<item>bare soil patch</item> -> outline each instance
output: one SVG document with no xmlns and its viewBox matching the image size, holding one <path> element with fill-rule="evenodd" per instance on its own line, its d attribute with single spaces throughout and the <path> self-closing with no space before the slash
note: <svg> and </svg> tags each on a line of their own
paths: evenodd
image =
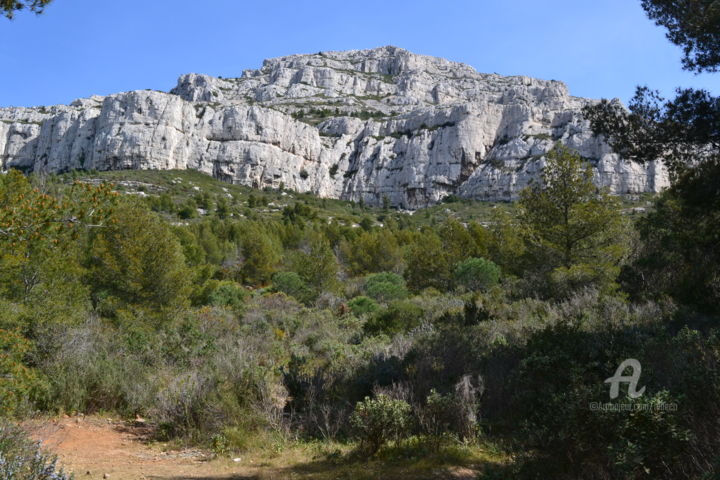
<svg viewBox="0 0 720 480">
<path fill-rule="evenodd" d="M 228 459 L 214 459 L 208 453 L 198 450 L 164 450 L 163 445 L 148 442 L 150 431 L 148 427 L 139 424 L 135 425 L 98 417 L 67 417 L 51 420 L 36 420 L 24 423 L 26 428 L 36 440 L 41 441 L 44 448 L 58 455 L 61 464 L 66 470 L 75 474 L 76 480 L 114 479 L 123 480 L 182 480 L 186 479 L 209 480 L 251 479 L 258 478 L 256 469 Z"/>
</svg>

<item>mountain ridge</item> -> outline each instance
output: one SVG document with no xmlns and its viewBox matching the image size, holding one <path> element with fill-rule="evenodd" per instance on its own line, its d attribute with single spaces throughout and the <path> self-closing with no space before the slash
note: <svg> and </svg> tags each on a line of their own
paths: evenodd
<svg viewBox="0 0 720 480">
<path fill-rule="evenodd" d="M 593 135 L 581 114 L 582 107 L 596 101 L 572 96 L 562 81 L 479 73 L 470 66 L 437 57 L 418 55 L 397 47 L 387 46 L 374 49 L 289 55 L 265 60 L 258 70 L 245 70 L 239 78 L 223 78 L 193 73 L 181 75 L 175 87 L 168 92 L 141 90 L 75 100 L 69 106 L 0 108 L 0 159 L 3 168 L 56 172 L 74 169 L 196 169 L 229 182 L 255 187 L 285 188 L 376 205 L 388 201 L 394 206 L 412 209 L 432 204 L 449 195 L 487 200 L 512 200 L 543 169 L 544 155 L 558 140 L 576 150 L 593 164 L 595 183 L 621 195 L 658 191 L 668 185 L 667 173 L 661 161 L 640 165 L 621 160 L 602 140 Z"/>
</svg>

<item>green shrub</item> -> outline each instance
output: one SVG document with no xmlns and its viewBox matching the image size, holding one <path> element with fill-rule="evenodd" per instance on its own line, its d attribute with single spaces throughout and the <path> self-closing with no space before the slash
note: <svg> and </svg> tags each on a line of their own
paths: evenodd
<svg viewBox="0 0 720 480">
<path fill-rule="evenodd" d="M 318 232 L 312 232 L 305 235 L 304 239 L 300 242 L 300 249 L 289 255 L 289 269 L 299 275 L 301 279 L 311 287 L 320 290 L 332 290 L 336 282 L 337 267 L 337 260 L 328 240 Z"/>
<path fill-rule="evenodd" d="M 411 418 L 411 406 L 403 400 L 394 400 L 382 394 L 374 398 L 366 397 L 363 402 L 358 402 L 353 413 L 350 418 L 350 424 L 356 436 L 360 441 L 360 450 L 369 456 L 373 455 L 389 440 L 399 440 L 409 435 Z"/>
<path fill-rule="evenodd" d="M 535 449 L 538 453 L 524 468 L 548 478 L 584 478 L 591 479 L 614 478 L 630 479 L 649 478 L 679 478 L 667 466 L 673 465 L 677 468 L 688 451 L 691 436 L 678 411 L 657 409 L 660 404 L 682 404 L 678 399 L 659 389 L 648 369 L 643 369 L 641 381 L 648 390 L 637 400 L 624 395 L 611 402 L 604 379 L 612 375 L 620 359 L 637 357 L 646 365 L 641 334 L 611 330 L 585 331 L 577 325 L 559 324 L 539 331 L 530 337 L 521 362 L 511 377 L 513 392 L 506 419 L 513 426 L 518 442 L 528 449 Z M 609 403 L 628 409 L 619 411 L 593 410 L 591 403 Z"/>
<path fill-rule="evenodd" d="M 186 266 L 182 246 L 167 224 L 156 214 L 128 203 L 114 213 L 111 224 L 104 228 L 92 230 L 91 244 L 88 254 L 89 279 L 93 287 L 95 296 L 110 295 L 115 296 L 128 303 L 143 304 L 157 308 L 184 302 L 189 286 L 189 272 Z"/>
<path fill-rule="evenodd" d="M 409 295 L 403 277 L 394 273 L 383 272 L 381 273 L 371 274 L 366 277 L 364 289 L 365 293 L 370 297 L 381 302 L 386 302 L 403 299 Z"/>
<path fill-rule="evenodd" d="M 18 413 L 29 404 L 40 391 L 42 384 L 36 371 L 24 365 L 23 361 L 31 346 L 30 342 L 20 335 L 10 331 L 0 330 L 0 416 L 11 416 Z"/>
<path fill-rule="evenodd" d="M 190 198 L 178 209 L 177 215 L 182 219 L 190 219 L 198 217 L 197 207 L 198 209 L 197 204 L 194 199 Z"/>
<path fill-rule="evenodd" d="M 67 329 L 58 328 L 51 332 L 52 338 L 46 339 L 49 354 L 42 364 L 50 385 L 46 408 L 59 411 L 91 413 L 100 410 L 111 410 L 128 414 L 142 405 L 148 405 L 154 393 L 153 383 L 148 378 L 158 356 L 155 351 L 145 356 L 145 351 L 154 349 L 153 337 L 148 332 L 151 328 L 138 325 L 125 331 L 106 327 L 95 321 L 90 320 L 87 324 Z M 117 321 L 130 323 L 128 313 L 124 310 Z M 83 348 L 76 347 L 83 344 Z"/>
<path fill-rule="evenodd" d="M 434 450 L 438 451 L 442 443 L 446 439 L 453 421 L 453 416 L 454 402 L 452 396 L 439 393 L 433 388 L 426 399 L 426 402 L 419 415 L 420 425 L 424 434 L 427 436 Z"/>
<path fill-rule="evenodd" d="M 456 264 L 454 272 L 454 280 L 457 285 L 472 291 L 479 291 L 486 290 L 491 287 L 498 284 L 501 274 L 500 269 L 494 262 L 481 258 L 469 258 Z"/>
<path fill-rule="evenodd" d="M 452 437 L 466 441 L 471 441 L 475 439 L 478 433 L 477 413 L 479 405 L 478 400 L 483 388 L 482 381 L 477 377 L 474 381 L 470 375 L 463 375 L 449 393 L 441 394 L 433 388 L 427 397 L 424 405 L 419 408 L 418 414 L 421 428 L 427 437 L 431 446 L 437 451 L 444 441 Z"/>
<path fill-rule="evenodd" d="M 358 236 L 340 242 L 340 251 L 350 272 L 354 275 L 361 275 L 367 273 L 399 270 L 402 262 L 402 251 L 394 234 L 388 228 L 376 231 L 364 232 Z"/>
<path fill-rule="evenodd" d="M 276 292 L 281 292 L 293 297 L 294 298 L 303 303 L 310 303 L 316 298 L 317 294 L 312 288 L 308 286 L 298 274 L 294 272 L 278 272 L 272 276 L 272 290 Z"/>
<path fill-rule="evenodd" d="M 209 304 L 216 306 L 227 307 L 238 310 L 242 308 L 249 294 L 240 284 L 230 281 L 223 281 L 208 295 Z"/>
<path fill-rule="evenodd" d="M 366 296 L 359 296 L 352 299 L 348 304 L 351 310 L 354 315 L 359 317 L 365 315 L 371 314 L 379 310 L 379 305 L 372 299 Z"/>
<path fill-rule="evenodd" d="M 370 334 L 379 334 L 383 333 L 391 336 L 403 332 L 410 330 L 419 325 L 423 312 L 422 308 L 415 304 L 409 301 L 394 301 L 385 309 L 377 312 L 365 325 L 365 330 Z"/>
<path fill-rule="evenodd" d="M 281 254 L 280 249 L 275 237 L 260 224 L 245 225 L 241 243 L 241 252 L 244 259 L 242 270 L 244 281 L 254 285 L 261 285 L 268 281 L 277 270 L 281 259 Z"/>
<path fill-rule="evenodd" d="M 598 190 L 594 183 L 591 165 L 576 152 L 558 142 L 546 156 L 546 162 L 541 175 L 541 181 L 532 183 L 520 193 L 518 222 L 527 250 L 525 269 L 542 279 L 532 289 L 537 293 L 556 298 L 566 298 L 574 291 L 592 287 L 608 292 L 615 290 L 615 281 L 620 271 L 620 265 L 630 248 L 626 219 L 622 216 L 618 199 L 604 190 Z"/>
</svg>

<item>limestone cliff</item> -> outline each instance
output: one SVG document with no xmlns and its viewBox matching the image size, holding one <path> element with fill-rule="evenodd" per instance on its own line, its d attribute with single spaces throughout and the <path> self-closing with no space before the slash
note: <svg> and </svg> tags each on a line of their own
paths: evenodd
<svg viewBox="0 0 720 480">
<path fill-rule="evenodd" d="M 417 55 L 394 46 L 375 49 L 298 55 L 266 60 L 259 70 L 246 70 L 240 78 L 224 79 L 195 74 L 183 75 L 171 92 L 137 91 L 77 100 L 68 106 L 0 109 L 0 159 L 3 168 L 58 172 L 70 169 L 197 169 L 227 181 L 256 187 L 279 186 L 323 196 L 379 204 L 386 195 L 394 206 L 414 209 L 437 201 L 449 194 L 489 200 L 512 199 L 542 168 L 545 154 L 557 140 L 577 150 L 593 163 L 596 183 L 616 193 L 656 192 L 668 185 L 667 174 L 660 161 L 643 166 L 622 160 L 600 139 L 594 137 L 579 111 L 593 100 L 571 97 L 562 82 L 479 73 L 469 66 L 439 58 Z"/>
</svg>

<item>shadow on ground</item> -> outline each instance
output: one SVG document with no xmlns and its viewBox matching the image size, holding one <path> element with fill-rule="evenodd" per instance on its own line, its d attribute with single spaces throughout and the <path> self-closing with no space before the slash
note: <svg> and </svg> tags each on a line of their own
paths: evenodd
<svg viewBox="0 0 720 480">
<path fill-rule="evenodd" d="M 169 477 L 165 476 L 147 476 L 148 480 L 259 480 L 263 477 L 255 476 L 229 475 L 223 475 L 219 476 L 173 476 Z M 270 478 L 276 478 L 274 477 L 267 477 Z"/>
</svg>

